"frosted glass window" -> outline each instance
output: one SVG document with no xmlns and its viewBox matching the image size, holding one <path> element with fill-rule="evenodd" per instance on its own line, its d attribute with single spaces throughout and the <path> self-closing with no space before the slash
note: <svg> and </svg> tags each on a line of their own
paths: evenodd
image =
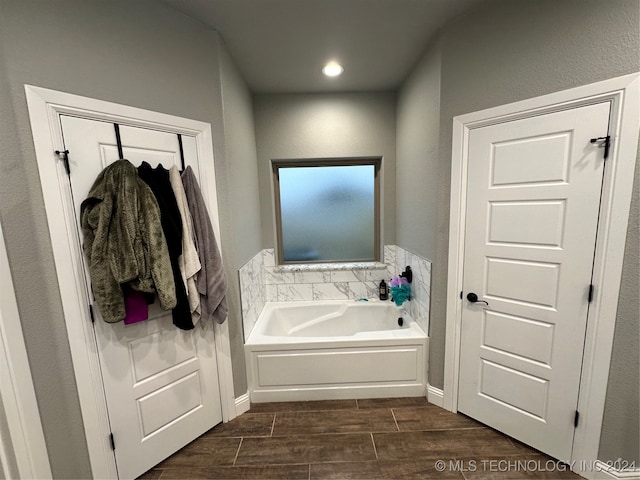
<svg viewBox="0 0 640 480">
<path fill-rule="evenodd" d="M 372 261 L 377 259 L 377 203 L 377 164 L 373 162 L 353 164 L 301 166 L 275 165 L 277 201 L 279 222 L 279 250 L 281 263 L 344 262 L 351 261 Z"/>
</svg>

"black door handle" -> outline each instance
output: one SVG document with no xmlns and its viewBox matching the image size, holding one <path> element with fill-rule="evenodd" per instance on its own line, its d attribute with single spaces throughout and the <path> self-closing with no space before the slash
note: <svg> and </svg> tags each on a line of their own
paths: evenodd
<svg viewBox="0 0 640 480">
<path fill-rule="evenodd" d="M 487 305 L 488 307 L 489 303 L 483 300 L 479 300 L 477 295 L 475 293 L 471 292 L 467 294 L 467 300 L 472 303 L 483 303 Z"/>
</svg>

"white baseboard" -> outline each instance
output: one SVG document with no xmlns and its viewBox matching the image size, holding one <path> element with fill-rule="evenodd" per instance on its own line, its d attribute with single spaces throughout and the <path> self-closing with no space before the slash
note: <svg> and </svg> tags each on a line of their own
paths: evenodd
<svg viewBox="0 0 640 480">
<path fill-rule="evenodd" d="M 250 409 L 250 398 L 248 392 L 236 398 L 235 399 L 236 417 L 246 412 Z"/>
<path fill-rule="evenodd" d="M 427 399 L 429 402 L 442 408 L 444 408 L 444 395 L 443 390 L 433 386 L 427 383 Z"/>
<path fill-rule="evenodd" d="M 640 480 L 640 468 L 631 469 L 617 470 L 611 467 L 607 463 L 597 460 L 595 464 L 596 468 L 595 467 L 596 473 L 594 478 L 601 480 L 612 479 L 636 480 Z"/>
<path fill-rule="evenodd" d="M 251 394 L 251 399 L 254 403 L 300 401 L 332 400 L 343 399 L 393 398 L 398 397 L 425 397 L 425 384 L 387 385 L 365 384 L 357 386 L 349 385 L 344 387 L 336 386 L 313 386 L 305 388 L 287 387 L 277 387 L 269 389 L 254 389 Z"/>
</svg>

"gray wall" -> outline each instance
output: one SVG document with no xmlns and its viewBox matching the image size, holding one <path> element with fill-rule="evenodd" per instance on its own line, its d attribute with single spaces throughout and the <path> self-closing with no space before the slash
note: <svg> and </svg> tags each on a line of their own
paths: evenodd
<svg viewBox="0 0 640 480">
<path fill-rule="evenodd" d="M 261 227 L 256 147 L 252 97 L 244 81 L 226 50 L 222 48 L 220 52 L 221 79 L 226 157 L 224 177 L 228 182 L 228 208 L 224 209 L 225 222 L 229 227 L 231 240 L 224 245 L 225 263 L 233 273 L 228 278 L 230 289 L 228 300 L 237 321 L 230 322 L 230 334 L 232 346 L 232 356 L 234 387 L 236 397 L 247 392 L 247 383 L 244 352 L 244 338 L 242 325 L 238 270 L 261 249 Z"/>
<path fill-rule="evenodd" d="M 231 200 L 243 195 L 252 198 L 251 170 L 243 160 L 228 162 L 226 140 L 230 142 L 229 153 L 236 159 L 245 155 L 237 146 L 245 128 L 237 123 L 250 123 L 251 111 L 246 105 L 246 95 L 229 62 L 221 58 L 222 47 L 216 33 L 152 0 L 87 2 L 82 0 L 1 0 L 0 5 L 0 135 L 0 213 L 30 363 L 53 473 L 56 478 L 89 478 L 90 469 L 68 343 L 41 192 L 23 85 L 30 84 L 208 122 L 212 124 L 223 246 L 235 246 L 232 252 L 225 252 L 226 272 L 231 284 L 230 326 L 232 337 L 232 359 L 241 359 L 242 345 L 236 267 L 257 248 L 248 238 L 260 238 L 259 222 L 252 216 L 237 234 L 232 220 L 245 205 L 233 205 Z M 244 363 L 234 366 L 237 393 L 245 392 Z M 228 95 L 224 103 L 230 111 L 237 107 L 242 111 L 224 123 L 221 81 Z M 225 125 L 231 130 L 225 136 Z"/>
<path fill-rule="evenodd" d="M 611 364 L 600 446 L 599 459 L 607 461 L 615 461 L 620 458 L 636 462 L 636 467 L 640 466 L 640 342 L 640 165 L 638 160 L 635 171 L 634 186 L 625 251 L 625 262 L 623 266 Z M 640 160 L 640 145 L 637 157 Z"/>
<path fill-rule="evenodd" d="M 0 41 L 0 119 L 4 118 L 7 114 L 7 118 L 11 118 L 12 113 L 8 96 L 4 93 L 9 90 L 4 63 L 3 45 Z M 0 399 L 0 442 L 4 442 L 4 444 L 9 445 L 8 430 L 4 408 L 1 397 Z M 6 136 L 0 127 L 0 147 L 5 145 Z M 6 476 L 3 470 L 2 462 L 0 464 L 0 479 L 4 479 Z M 2 166 L 2 158 L 0 155 L 0 169 Z M 0 8 L 0 14 L 3 12 Z M 0 222 L 2 217 L 0 215 Z"/>
<path fill-rule="evenodd" d="M 359 156 L 383 156 L 383 243 L 395 244 L 395 197 L 396 193 L 395 156 L 395 93 L 347 93 L 342 94 L 267 94 L 254 96 L 254 101 L 262 225 L 262 248 L 275 248 L 275 236 L 272 188 L 271 159 L 346 157 Z"/>
<path fill-rule="evenodd" d="M 440 44 L 436 38 L 429 46 L 398 93 L 396 134 L 397 138 L 396 189 L 396 229 L 397 245 L 432 261 L 436 260 L 436 248 L 437 232 L 434 226 L 437 222 L 439 206 L 438 193 L 440 189 L 438 178 L 434 173 L 439 168 L 440 99 Z"/>
<path fill-rule="evenodd" d="M 430 358 L 429 382 L 437 388 L 443 385 L 450 178 L 452 122 L 454 116 L 578 86 L 638 71 L 640 62 L 639 0 L 610 0 L 603 9 L 603 2 L 598 0 L 529 0 L 523 1 L 497 0 L 488 2 L 444 26 L 438 40 L 441 50 L 441 65 L 437 64 L 437 55 L 425 55 L 423 64 L 406 83 L 401 91 L 400 98 L 410 93 L 416 82 L 433 83 L 427 72 L 441 70 L 439 155 L 430 172 L 439 188 L 436 220 L 417 234 L 418 238 L 404 239 L 399 244 L 424 241 L 429 246 L 436 231 L 435 253 L 428 255 L 433 262 Z M 611 447 L 606 454 L 616 457 L 634 451 L 636 462 L 639 450 L 637 432 L 638 361 L 637 334 L 639 330 L 637 311 L 627 308 L 618 313 L 611 377 L 619 380 L 610 381 L 607 408 L 608 416 L 603 427 L 603 436 Z M 614 398 L 623 405 L 622 410 L 627 413 L 626 421 L 637 433 L 620 436 L 614 425 L 606 423 L 611 416 L 611 403 Z M 621 292 L 620 304 L 638 305 L 637 282 L 634 292 L 627 287 Z M 625 271 L 637 269 L 637 260 L 627 253 Z M 633 245 L 637 241 L 637 232 L 631 229 L 626 243 Z M 629 341 L 622 343 L 621 329 L 626 332 L 636 332 Z M 413 160 L 399 156 L 398 171 Z M 407 202 L 398 202 L 398 211 L 408 207 Z M 433 125 L 429 120 L 423 127 L 424 132 Z M 398 138 L 404 138 L 404 132 L 398 132 Z M 639 216 L 635 206 L 632 215 Z"/>
</svg>

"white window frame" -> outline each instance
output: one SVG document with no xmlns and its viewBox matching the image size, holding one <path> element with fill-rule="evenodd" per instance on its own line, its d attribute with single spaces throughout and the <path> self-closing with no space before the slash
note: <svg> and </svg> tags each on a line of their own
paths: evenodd
<svg viewBox="0 0 640 480">
<path fill-rule="evenodd" d="M 320 265 L 324 267 L 333 265 L 358 264 L 376 264 L 383 261 L 382 242 L 382 161 L 382 157 L 368 157 L 317 158 L 297 159 L 271 159 L 272 171 L 272 178 L 276 241 L 276 261 L 280 267 L 293 267 L 301 265 Z M 359 165 L 373 165 L 374 172 L 374 258 L 369 260 L 353 260 L 349 259 L 339 260 L 299 261 L 284 262 L 282 222 L 282 216 L 280 200 L 280 189 L 278 173 L 280 168 L 306 167 L 357 166 Z"/>
</svg>

